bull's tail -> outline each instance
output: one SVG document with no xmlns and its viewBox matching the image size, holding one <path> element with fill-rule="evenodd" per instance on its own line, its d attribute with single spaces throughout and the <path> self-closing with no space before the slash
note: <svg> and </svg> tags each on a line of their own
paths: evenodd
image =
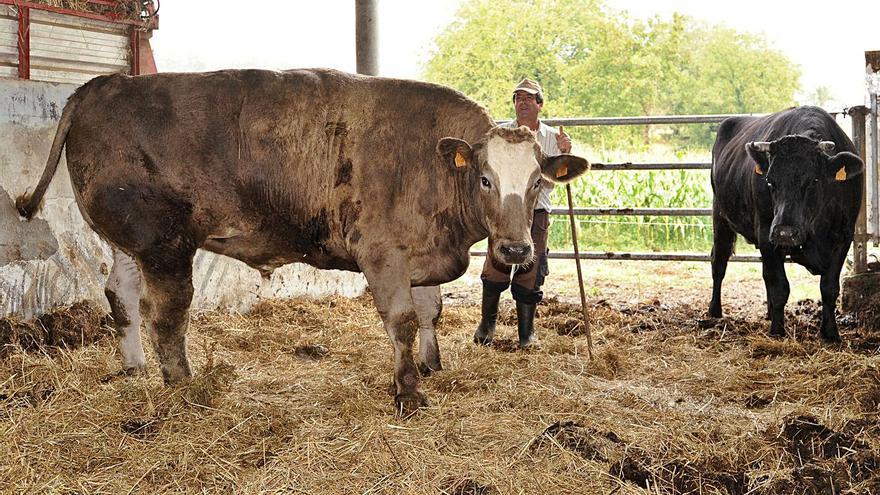
<svg viewBox="0 0 880 495">
<path fill-rule="evenodd" d="M 20 215 L 29 220 L 38 209 L 45 193 L 56 171 L 65 142 L 72 123 L 73 116 L 78 105 L 78 93 L 74 93 L 69 99 L 61 116 L 45 168 L 37 186 L 32 194 L 25 193 L 16 198 L 15 205 Z"/>
</svg>

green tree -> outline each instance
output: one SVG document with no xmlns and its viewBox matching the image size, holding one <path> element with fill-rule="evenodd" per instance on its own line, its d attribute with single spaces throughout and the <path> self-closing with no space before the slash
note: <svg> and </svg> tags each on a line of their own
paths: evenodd
<svg viewBox="0 0 880 495">
<path fill-rule="evenodd" d="M 685 16 L 675 15 L 669 20 L 656 18 L 645 21 L 627 18 L 624 13 L 612 11 L 600 0 L 513 0 L 502 3 L 490 0 L 475 0 L 462 6 L 455 21 L 436 39 L 436 48 L 425 68 L 425 79 L 454 87 L 486 106 L 497 119 L 513 118 L 510 89 L 521 77 L 533 77 L 541 83 L 547 95 L 544 112 L 548 116 L 617 116 L 638 115 L 769 112 L 793 105 L 800 70 L 780 53 L 769 48 L 763 37 L 719 27 L 705 26 Z M 572 129 L 574 137 L 599 147 L 642 148 L 653 139 L 647 128 L 608 127 Z M 676 126 L 670 138 L 679 146 L 705 146 L 711 143 L 711 129 L 695 130 Z"/>
</svg>

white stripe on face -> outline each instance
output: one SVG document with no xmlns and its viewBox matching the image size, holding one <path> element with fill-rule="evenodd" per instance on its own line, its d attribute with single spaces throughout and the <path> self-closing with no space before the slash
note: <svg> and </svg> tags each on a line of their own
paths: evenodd
<svg viewBox="0 0 880 495">
<path fill-rule="evenodd" d="M 524 201 L 524 195 L 528 189 L 531 177 L 539 168 L 534 149 L 534 142 L 530 141 L 515 143 L 508 142 L 502 138 L 495 136 L 489 140 L 487 148 L 487 159 L 488 167 L 493 170 L 498 178 L 498 187 L 501 201 L 503 205 L 507 197 L 512 196 L 518 197 L 520 201 Z"/>
</svg>

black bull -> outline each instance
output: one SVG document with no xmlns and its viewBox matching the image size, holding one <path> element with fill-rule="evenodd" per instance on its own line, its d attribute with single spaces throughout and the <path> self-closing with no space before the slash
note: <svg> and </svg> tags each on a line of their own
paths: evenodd
<svg viewBox="0 0 880 495">
<path fill-rule="evenodd" d="M 736 117 L 725 120 L 719 128 L 713 151 L 712 184 L 714 193 L 713 210 L 714 237 L 712 255 L 713 292 L 709 310 L 710 316 L 721 317 L 721 286 L 737 233 L 761 251 L 771 336 L 784 336 L 784 307 L 789 296 L 789 286 L 784 269 L 786 255 L 821 278 L 820 285 L 823 308 L 821 334 L 826 341 L 840 341 L 834 312 L 840 288 L 840 273 L 852 240 L 864 188 L 863 163 L 855 153 L 854 145 L 830 115 L 820 108 L 804 106 L 761 117 Z"/>
</svg>

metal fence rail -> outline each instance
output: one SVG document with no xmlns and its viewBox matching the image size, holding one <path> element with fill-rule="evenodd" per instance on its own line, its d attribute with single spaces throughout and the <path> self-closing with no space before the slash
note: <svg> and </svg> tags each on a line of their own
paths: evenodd
<svg viewBox="0 0 880 495">
<path fill-rule="evenodd" d="M 601 171 L 624 170 L 700 170 L 704 169 L 707 170 L 711 169 L 711 162 L 697 162 L 665 163 L 637 163 L 626 162 L 610 164 L 591 163 L 591 170 Z"/>
<path fill-rule="evenodd" d="M 579 216 L 711 216 L 712 210 L 708 208 L 590 208 L 578 207 L 572 209 L 574 215 Z M 564 216 L 568 215 L 568 208 L 564 206 L 554 206 L 551 215 L 560 215 Z"/>
<path fill-rule="evenodd" d="M 711 261 L 711 257 L 706 254 L 684 253 L 640 253 L 618 252 L 579 252 L 579 258 L 583 260 L 613 260 L 636 261 L 695 261 L 706 262 Z M 736 262 L 761 262 L 760 256 L 754 256 L 732 255 L 729 261 Z M 549 259 L 576 259 L 574 252 L 557 252 L 551 251 L 548 256 Z M 488 252 L 484 250 L 471 251 L 471 256 L 485 257 Z"/>
</svg>

